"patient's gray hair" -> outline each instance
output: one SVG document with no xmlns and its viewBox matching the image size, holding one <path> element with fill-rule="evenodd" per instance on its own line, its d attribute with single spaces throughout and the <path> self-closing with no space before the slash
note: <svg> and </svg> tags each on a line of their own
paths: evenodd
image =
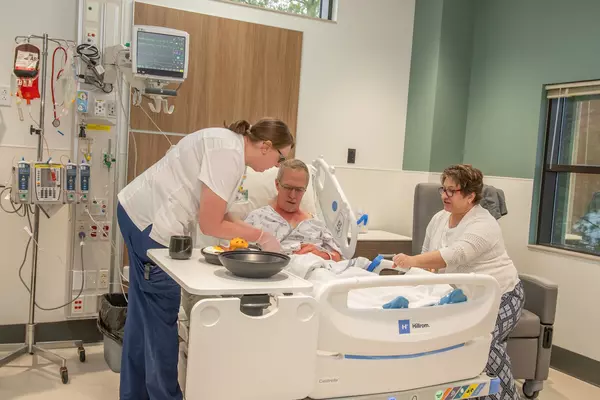
<svg viewBox="0 0 600 400">
<path fill-rule="evenodd" d="M 310 179 L 310 175 L 309 170 L 307 166 L 303 161 L 296 159 L 290 159 L 281 163 L 278 171 L 277 180 L 280 181 L 283 177 L 284 173 L 286 169 L 297 170 L 303 170 L 306 174 L 307 180 L 307 184 Z"/>
</svg>

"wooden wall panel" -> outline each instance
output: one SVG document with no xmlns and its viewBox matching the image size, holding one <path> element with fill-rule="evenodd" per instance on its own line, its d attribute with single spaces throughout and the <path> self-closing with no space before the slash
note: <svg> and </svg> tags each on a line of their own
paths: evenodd
<svg viewBox="0 0 600 400">
<path fill-rule="evenodd" d="M 279 118 L 287 122 L 294 135 L 296 131 L 302 44 L 302 33 L 295 31 L 238 21 L 140 3 L 135 3 L 134 24 L 162 26 L 187 31 L 190 35 L 190 56 L 188 77 L 181 87 L 177 98 L 169 100 L 175 105 L 175 112 L 171 115 L 151 113 L 145 104 L 146 109 L 163 131 L 187 134 L 207 127 L 222 126 L 224 121 L 231 122 L 240 119 L 246 119 L 252 122 L 264 116 Z M 169 145 L 163 137 L 152 138 L 146 134 L 143 139 L 138 141 L 138 164 L 150 165 L 163 155 Z M 140 130 L 157 131 L 141 110 L 134 106 L 131 113 L 131 128 Z M 144 170 L 138 167 L 138 174 Z"/>
</svg>

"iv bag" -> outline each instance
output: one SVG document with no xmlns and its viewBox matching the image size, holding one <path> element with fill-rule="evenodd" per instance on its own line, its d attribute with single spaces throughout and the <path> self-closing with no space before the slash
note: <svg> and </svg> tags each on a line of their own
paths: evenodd
<svg viewBox="0 0 600 400">
<path fill-rule="evenodd" d="M 58 97 L 61 100 L 62 110 L 60 114 L 63 116 L 67 114 L 76 100 L 77 94 L 76 79 L 76 75 L 73 51 L 71 47 L 66 49 L 67 58 L 64 69 L 57 81 Z"/>
</svg>

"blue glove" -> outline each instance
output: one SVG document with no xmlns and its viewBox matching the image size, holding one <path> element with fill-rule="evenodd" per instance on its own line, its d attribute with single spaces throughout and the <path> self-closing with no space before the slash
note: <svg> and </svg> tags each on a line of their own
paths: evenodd
<svg viewBox="0 0 600 400">
<path fill-rule="evenodd" d="M 439 304 L 440 305 L 453 304 L 465 302 L 467 301 L 467 297 L 466 296 L 461 289 L 454 289 L 452 292 L 440 299 Z"/>
<path fill-rule="evenodd" d="M 400 296 L 382 306 L 385 309 L 401 309 L 408 308 L 409 306 L 409 302 L 405 297 L 401 296 Z"/>
</svg>

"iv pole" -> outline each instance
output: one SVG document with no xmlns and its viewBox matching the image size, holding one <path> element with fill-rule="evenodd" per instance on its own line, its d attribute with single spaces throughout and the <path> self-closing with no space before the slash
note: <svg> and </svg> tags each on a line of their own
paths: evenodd
<svg viewBox="0 0 600 400">
<path fill-rule="evenodd" d="M 25 344 L 19 344 L 18 349 L 0 360 L 0 368 L 26 354 L 37 355 L 51 362 L 60 366 L 61 381 L 65 384 L 69 382 L 66 359 L 44 348 L 78 348 L 80 362 L 85 362 L 85 351 L 81 340 L 58 342 L 35 343 L 35 307 L 37 275 L 39 233 L 40 219 L 40 206 L 36 204 L 34 213 L 33 236 L 34 245 L 32 255 L 32 262 L 30 286 L 29 319 L 26 327 Z M 32 35 L 15 37 L 15 43 L 23 39 L 28 42 L 32 39 L 42 39 L 42 46 L 40 92 L 40 112 L 39 129 L 31 131 L 38 134 L 37 153 L 37 162 L 43 162 L 43 152 L 45 105 L 48 46 L 49 41 L 62 45 L 62 43 L 75 43 L 69 40 L 49 38 L 45 32 L 42 36 Z"/>
</svg>

